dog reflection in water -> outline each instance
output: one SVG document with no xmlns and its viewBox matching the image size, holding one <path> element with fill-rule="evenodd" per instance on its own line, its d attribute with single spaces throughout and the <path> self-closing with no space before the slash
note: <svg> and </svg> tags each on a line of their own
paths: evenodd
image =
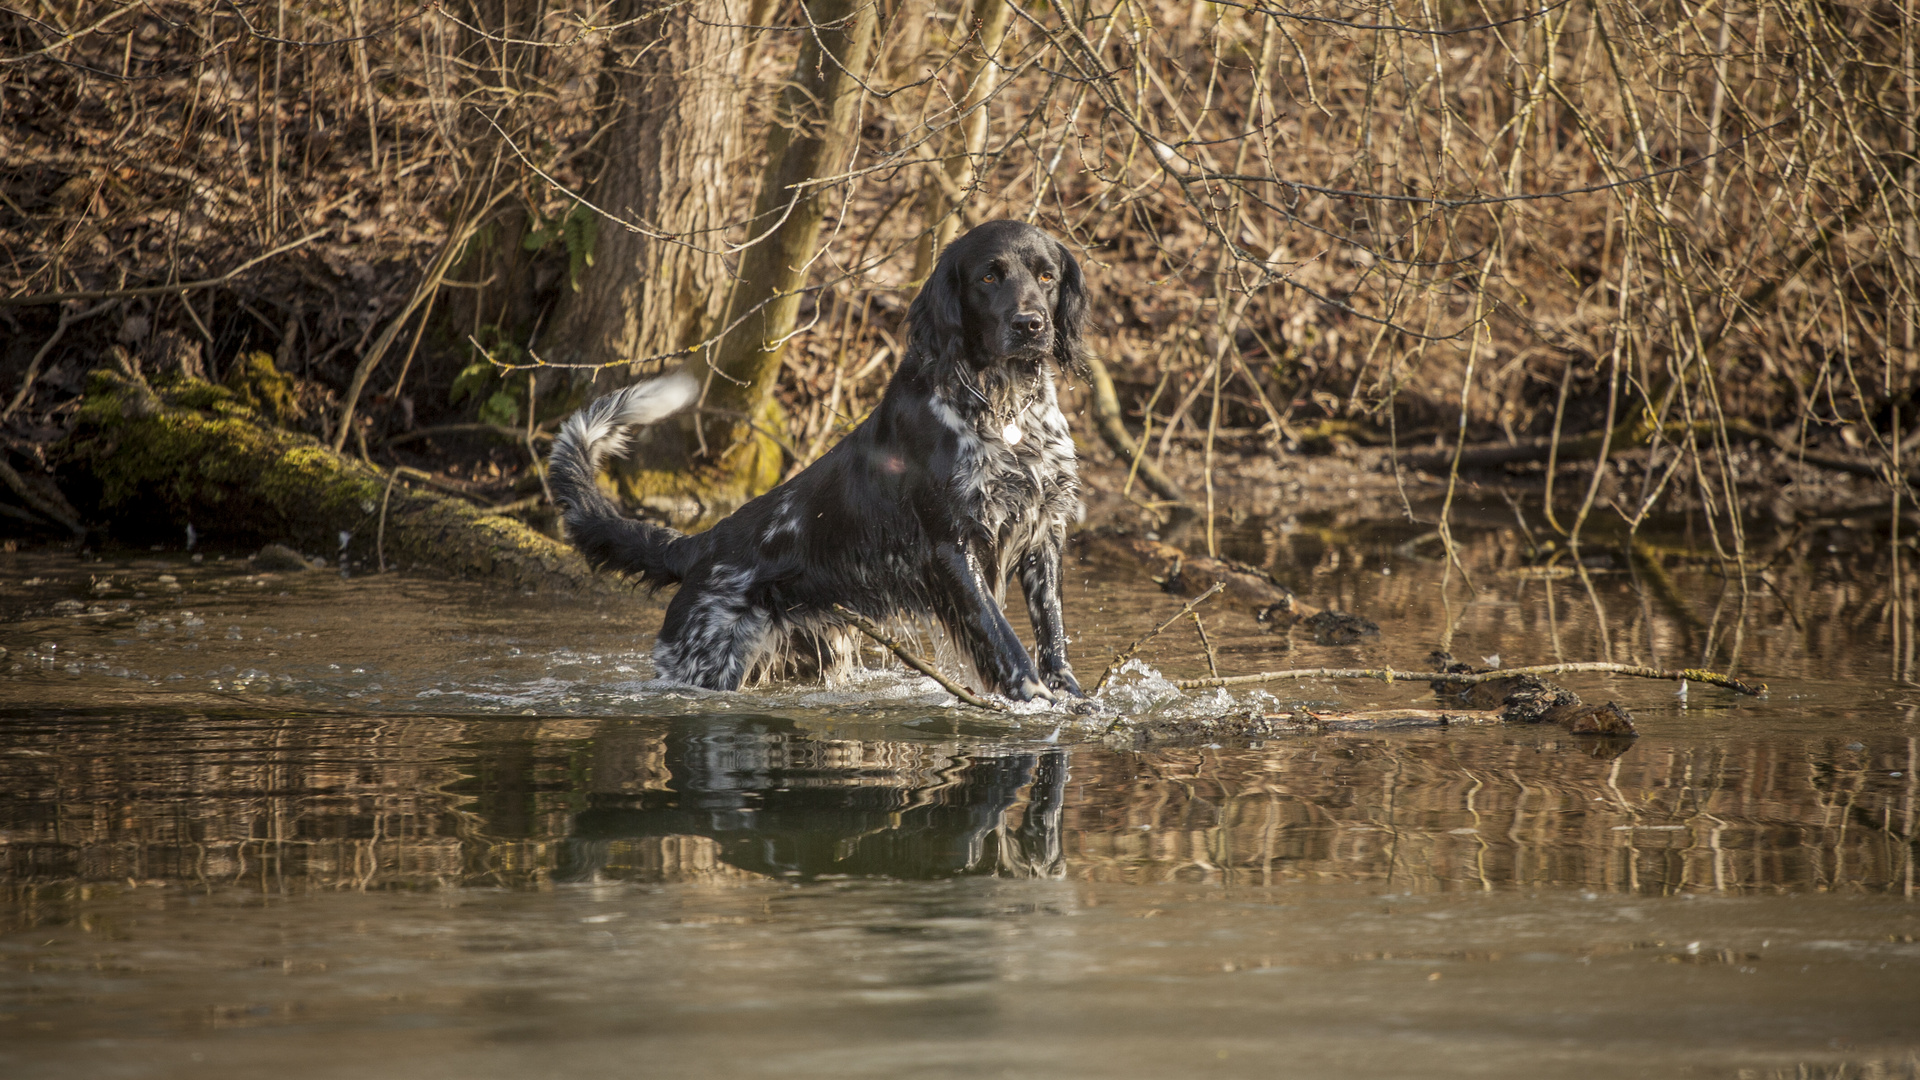
<svg viewBox="0 0 1920 1080">
<path fill-rule="evenodd" d="M 811 652 L 830 671 L 851 662 L 855 638 L 833 611 L 836 603 L 873 619 L 927 615 L 939 621 L 986 686 L 1015 701 L 1082 695 L 1068 658 L 1060 597 L 1064 532 L 1080 508 L 1072 437 L 1056 400 L 1054 372 L 1083 369 L 1082 334 L 1088 301 L 1082 272 L 1065 247 L 1031 225 L 999 220 L 980 225 L 947 247 L 909 310 L 906 352 L 880 403 L 859 427 L 806 470 L 694 536 L 624 516 L 594 482 L 601 461 L 624 450 L 631 428 L 661 420 L 696 400 L 700 383 L 684 372 L 636 385 L 595 400 L 565 423 L 555 442 L 549 477 L 571 540 L 592 563 L 659 585 L 678 583 L 653 652 L 662 678 L 728 691 L 786 659 Z M 1031 655 L 1001 610 L 999 597 L 1011 577 L 1020 583 L 1037 642 Z"/>
<path fill-rule="evenodd" d="M 987 747 L 945 763 L 893 771 L 837 767 L 828 757 L 834 745 L 815 741 L 785 720 L 702 717 L 632 739 L 612 730 L 597 738 L 593 773 L 616 783 L 628 773 L 664 780 L 664 787 L 590 792 L 588 808 L 576 815 L 556 876 L 573 881 L 643 875 L 619 842 L 666 836 L 709 836 L 720 860 L 745 870 L 786 879 L 838 875 L 931 879 L 971 875 L 1056 878 L 1062 874 L 1061 816 L 1068 770 L 1067 750 L 1058 747 L 1029 751 Z"/>
</svg>

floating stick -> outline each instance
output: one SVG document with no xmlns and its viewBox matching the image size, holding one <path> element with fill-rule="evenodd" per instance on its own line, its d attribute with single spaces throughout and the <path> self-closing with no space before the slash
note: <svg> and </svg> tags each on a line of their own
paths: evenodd
<svg viewBox="0 0 1920 1080">
<path fill-rule="evenodd" d="M 1519 675 L 1547 675 L 1588 672 L 1617 674 L 1659 680 L 1706 683 L 1751 696 L 1764 695 L 1767 691 L 1765 684 L 1750 684 L 1726 675 L 1701 669 L 1668 670 L 1606 662 L 1578 662 L 1504 669 L 1475 673 L 1416 672 L 1391 669 L 1294 669 L 1224 677 L 1178 680 L 1173 685 L 1183 689 L 1209 688 L 1305 678 L 1374 679 L 1386 682 L 1407 681 L 1441 682 L 1459 685 L 1479 684 Z"/>
</svg>

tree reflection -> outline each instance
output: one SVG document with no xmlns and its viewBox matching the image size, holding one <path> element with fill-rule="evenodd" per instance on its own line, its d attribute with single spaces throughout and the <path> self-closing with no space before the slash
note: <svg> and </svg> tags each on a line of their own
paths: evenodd
<svg viewBox="0 0 1920 1080">
<path fill-rule="evenodd" d="M 1223 886 L 1335 881 L 1422 892 L 1547 887 L 1650 893 L 1827 890 L 1913 894 L 1917 739 L 1892 729 L 1846 737 L 1756 734 L 1725 743 L 1645 735 L 1626 756 L 1593 755 L 1580 738 L 1528 728 L 1291 737 L 1243 746 L 1167 746 L 1137 751 L 980 738 L 927 738 L 905 729 L 740 714 L 622 719 L 360 718 L 151 714 L 135 716 L 13 715 L 0 728 L 0 884 L 26 889 L 157 884 L 276 892 L 612 881 L 723 884 L 742 880 L 985 875 Z"/>
</svg>

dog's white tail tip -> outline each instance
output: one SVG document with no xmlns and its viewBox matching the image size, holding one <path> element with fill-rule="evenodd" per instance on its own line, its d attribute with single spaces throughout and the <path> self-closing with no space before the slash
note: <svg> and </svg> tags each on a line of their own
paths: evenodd
<svg viewBox="0 0 1920 1080">
<path fill-rule="evenodd" d="M 614 423 L 622 425 L 641 425 L 653 423 L 683 409 L 698 397 L 701 387 L 700 381 L 687 372 L 677 371 L 662 377 L 635 385 L 619 392 L 619 402 L 611 419 Z"/>
<path fill-rule="evenodd" d="M 604 458 L 623 453 L 627 444 L 627 428 L 656 422 L 684 408 L 696 400 L 701 389 L 700 379 L 681 371 L 622 389 L 597 400 L 568 419 L 562 427 L 556 453 L 569 443 L 587 460 L 591 468 L 597 469 Z"/>
</svg>

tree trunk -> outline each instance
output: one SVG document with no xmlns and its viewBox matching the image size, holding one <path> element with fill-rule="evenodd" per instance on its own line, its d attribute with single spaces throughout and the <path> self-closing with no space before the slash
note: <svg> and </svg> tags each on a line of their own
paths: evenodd
<svg viewBox="0 0 1920 1080">
<path fill-rule="evenodd" d="M 729 198 L 728 168 L 738 153 L 749 40 L 747 0 L 692 0 L 641 18 L 649 3 L 627 0 L 613 14 L 614 20 L 641 19 L 623 32 L 631 63 L 614 62 L 607 74 L 615 81 L 615 127 L 602 171 L 588 198 L 598 206 L 639 228 L 602 220 L 590 265 L 562 295 L 539 351 L 549 362 L 627 364 L 613 373 L 616 386 L 661 369 L 667 357 L 697 344 L 712 332 L 726 302 L 727 269 L 722 259 L 723 231 L 737 216 Z"/>
<path fill-rule="evenodd" d="M 768 137 L 768 162 L 748 231 L 751 236 L 772 229 L 771 234 L 744 252 L 728 309 L 727 323 L 740 322 L 720 343 L 709 367 L 696 358 L 694 371 L 707 376 L 705 445 L 719 449 L 714 463 L 726 473 L 741 478 L 749 490 L 770 487 L 780 474 L 779 449 L 768 436 L 780 418 L 773 397 L 786 340 L 793 332 L 808 269 L 815 255 L 821 226 L 835 186 L 810 182 L 844 171 L 857 138 L 856 113 L 876 24 L 876 6 L 866 0 L 807 0 L 805 13 L 816 30 L 804 37 L 793 75 L 780 101 Z"/>
<path fill-rule="evenodd" d="M 623 0 L 614 17 L 641 20 L 622 31 L 621 51 L 631 55 L 609 59 L 612 136 L 589 200 L 625 222 L 601 220 L 588 267 L 566 287 L 536 351 L 549 362 L 623 365 L 558 377 L 540 396 L 555 413 L 578 408 L 596 391 L 656 374 L 705 340 L 720 328 L 731 281 L 724 255 L 727 227 L 738 221 L 744 200 L 729 197 L 742 187 L 727 175 L 739 153 L 753 38 L 747 27 L 767 21 L 765 0 L 699 0 L 660 9 L 641 0 Z M 736 470 L 716 469 L 705 459 L 696 417 L 687 415 L 638 433 L 626 458 L 608 463 L 616 487 L 624 499 L 681 528 L 715 520 L 767 485 L 762 467 L 745 485 Z M 778 476 L 778 446 L 759 438 L 771 467 Z"/>
<path fill-rule="evenodd" d="M 626 363 L 618 382 L 658 371 L 648 360 L 663 362 L 737 322 L 718 343 L 681 361 L 708 384 L 701 411 L 638 433 L 628 459 L 613 466 L 614 483 L 625 500 L 684 528 L 712 522 L 776 483 L 784 470 L 784 418 L 772 396 L 833 187 L 809 182 L 843 171 L 857 136 L 856 112 L 876 26 L 876 6 L 865 0 L 808 0 L 810 23 L 767 137 L 767 164 L 751 220 L 734 234 L 757 240 L 742 252 L 732 283 L 721 259 L 722 228 L 737 221 L 727 200 L 726 170 L 740 141 L 750 20 L 769 18 L 772 5 L 754 0 L 696 0 L 652 14 L 631 29 L 639 50 L 631 69 L 617 75 L 618 126 L 590 200 L 643 230 L 602 223 L 590 265 L 566 293 L 535 350 L 548 362 Z M 574 409 L 590 394 L 591 378 L 542 390 L 547 409 Z"/>
<path fill-rule="evenodd" d="M 688 358 L 684 364 L 707 385 L 700 411 L 638 434 L 629 462 L 614 469 L 615 484 L 625 499 L 684 528 L 713 522 L 777 483 L 784 470 L 786 452 L 778 438 L 787 425 L 774 396 L 786 339 L 793 333 L 808 268 L 813 259 L 833 186 L 807 183 L 843 171 L 857 136 L 856 112 L 863 89 L 855 73 L 864 74 L 876 29 L 875 5 L 863 0 L 810 0 L 806 12 L 816 30 L 807 34 L 767 135 L 767 165 L 745 237 L 759 240 L 744 250 L 719 328 L 739 323 L 714 346 Z"/>
</svg>

